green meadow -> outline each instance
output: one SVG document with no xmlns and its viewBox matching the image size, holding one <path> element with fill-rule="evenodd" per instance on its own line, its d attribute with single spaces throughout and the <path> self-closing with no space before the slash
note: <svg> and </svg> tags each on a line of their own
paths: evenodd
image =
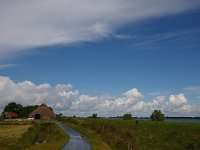
<svg viewBox="0 0 200 150">
<path fill-rule="evenodd" d="M 200 124 L 186 123 L 172 123 L 166 122 L 146 121 L 124 120 L 95 119 L 82 119 L 66 118 L 61 121 L 67 125 L 68 125 L 77 130 L 87 137 L 92 145 L 94 150 L 101 150 L 102 148 L 106 150 L 108 149 L 121 150 L 181 150 L 200 150 Z"/>
<path fill-rule="evenodd" d="M 88 138 L 89 142 L 92 146 L 92 150 L 160 150 L 200 150 L 200 124 L 190 123 L 172 123 L 166 122 L 146 121 L 124 120 L 95 119 L 89 119 L 71 118 L 63 117 L 58 120 L 80 132 L 84 136 Z M 0 122 L 0 150 L 16 150 L 20 149 L 33 150 L 46 150 L 44 149 L 53 150 L 60 150 L 63 146 L 69 139 L 64 133 L 63 130 L 53 123 L 45 121 L 40 121 L 36 122 Z"/>
<path fill-rule="evenodd" d="M 53 123 L 47 122 L 43 122 L 38 121 L 40 122 L 0 122 L 0 149 L 3 150 L 17 150 L 21 149 L 34 150 L 43 150 L 47 149 L 50 150 L 54 150 L 61 149 L 63 146 L 68 140 L 69 139 L 63 131 L 63 130 Z"/>
<path fill-rule="evenodd" d="M 8 147 L 10 147 L 16 143 L 17 143 L 17 142 L 26 131 L 27 133 L 27 130 L 32 126 L 30 125 L 0 125 L 0 149 L 8 149 Z"/>
</svg>

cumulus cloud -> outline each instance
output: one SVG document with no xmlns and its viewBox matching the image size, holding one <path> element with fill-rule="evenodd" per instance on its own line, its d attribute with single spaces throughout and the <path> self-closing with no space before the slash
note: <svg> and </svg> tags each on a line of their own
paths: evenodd
<svg viewBox="0 0 200 150">
<path fill-rule="evenodd" d="M 87 95 L 80 95 L 79 99 L 73 102 L 72 103 L 71 109 L 75 111 L 78 110 L 81 112 L 87 112 L 89 108 L 90 110 L 91 111 L 95 111 L 95 109 L 94 109 L 98 102 L 98 97 L 94 97 Z"/>
<path fill-rule="evenodd" d="M 13 81 L 8 77 L 0 76 L 0 109 L 2 110 L 6 104 L 13 101 L 17 103 L 21 103 L 23 105 L 37 105 L 42 103 L 46 103 L 54 109 L 56 113 L 62 113 L 66 115 L 88 116 L 95 112 L 102 116 L 113 116 L 122 115 L 129 112 L 137 116 L 149 116 L 154 109 L 160 109 L 168 115 L 177 116 L 197 116 L 200 112 L 200 106 L 194 104 L 190 104 L 184 94 L 171 95 L 168 99 L 166 96 L 156 96 L 153 100 L 149 101 L 144 101 L 144 96 L 138 89 L 134 88 L 127 91 L 123 93 L 118 97 L 99 95 L 97 96 L 85 94 L 77 90 L 75 90 L 71 84 L 59 84 L 52 86 L 47 83 L 37 85 L 30 81 L 25 81 L 17 83 Z"/>
<path fill-rule="evenodd" d="M 60 0 L 58 3 L 53 0 L 28 0 L 30 1 L 24 0 L 8 1 L 0 0 L 0 48 L 1 46 L 0 53 L 1 59 L 9 56 L 15 53 L 23 51 L 26 49 L 57 44 L 70 44 L 80 42 L 91 42 L 114 35 L 118 38 L 122 38 L 127 37 L 115 33 L 116 29 L 126 24 L 135 22 L 154 17 L 160 17 L 162 16 L 180 13 L 191 9 L 198 8 L 200 5 L 199 0 L 158 0 L 122 0 L 108 0 L 104 1 L 94 0 L 78 0 L 74 1 L 68 0 Z"/>
<path fill-rule="evenodd" d="M 187 99 L 184 94 L 180 94 L 176 95 L 172 95 L 169 97 L 169 101 L 166 103 L 167 107 L 171 110 L 178 111 L 176 110 L 183 108 L 186 104 L 187 106 L 188 101 L 187 103 Z"/>
<path fill-rule="evenodd" d="M 56 109 L 66 109 L 70 107 L 71 103 L 71 102 L 79 93 L 76 91 L 68 91 L 71 87 L 71 85 L 57 85 L 54 87 L 46 83 L 44 84 L 36 85 L 30 81 L 27 81 L 16 83 L 7 77 L 2 77 L 1 75 L 0 80 L 0 106 L 4 106 L 8 103 L 14 101 L 18 103 L 20 103 L 24 105 L 28 105 L 32 104 L 32 105 L 44 103 L 47 103 Z"/>
<path fill-rule="evenodd" d="M 165 104 L 164 108 L 166 112 L 170 115 L 181 116 L 195 116 L 195 115 L 197 116 L 200 112 L 200 106 L 194 104 L 190 104 L 187 99 L 185 95 L 183 94 L 179 94 L 177 95 L 172 95 L 170 96 L 168 101 Z"/>
</svg>

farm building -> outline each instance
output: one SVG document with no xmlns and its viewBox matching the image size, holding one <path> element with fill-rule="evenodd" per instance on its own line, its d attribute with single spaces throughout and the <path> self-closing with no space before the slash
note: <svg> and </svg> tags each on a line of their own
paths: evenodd
<svg viewBox="0 0 200 150">
<path fill-rule="evenodd" d="M 56 116 L 55 115 L 53 111 L 52 108 L 48 107 L 46 104 L 42 104 L 39 106 L 29 114 L 30 119 L 31 118 L 38 119 L 52 119 Z"/>
<path fill-rule="evenodd" d="M 18 117 L 17 113 L 13 112 L 4 112 L 3 114 L 3 118 L 6 119 L 11 119 L 18 118 Z"/>
</svg>

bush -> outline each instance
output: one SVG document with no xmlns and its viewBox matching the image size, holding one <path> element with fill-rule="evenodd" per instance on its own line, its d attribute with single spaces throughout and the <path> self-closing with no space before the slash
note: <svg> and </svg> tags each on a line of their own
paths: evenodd
<svg viewBox="0 0 200 150">
<path fill-rule="evenodd" d="M 128 113 L 123 115 L 123 120 L 131 120 L 132 118 L 132 114 Z"/>
<path fill-rule="evenodd" d="M 152 121 L 164 121 L 165 117 L 164 113 L 163 115 L 161 111 L 162 110 L 154 110 L 151 116 L 150 117 Z"/>
</svg>

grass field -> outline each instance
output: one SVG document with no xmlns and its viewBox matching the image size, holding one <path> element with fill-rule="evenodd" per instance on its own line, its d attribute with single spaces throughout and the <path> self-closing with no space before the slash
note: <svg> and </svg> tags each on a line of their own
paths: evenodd
<svg viewBox="0 0 200 150">
<path fill-rule="evenodd" d="M 17 150 L 21 149 L 34 150 L 47 150 L 45 149 L 52 150 L 57 150 L 62 148 L 63 146 L 68 140 L 69 139 L 62 129 L 61 129 L 56 125 L 54 123 L 46 122 L 31 122 L 33 123 L 27 122 L 0 122 L 0 150 L 11 150 L 9 149 Z M 35 144 L 41 141 L 43 143 L 37 144 Z"/>
<path fill-rule="evenodd" d="M 49 123 L 51 124 L 48 124 L 42 127 L 42 132 L 39 133 L 44 136 L 45 134 L 46 136 L 46 142 L 41 144 L 33 144 L 26 148 L 28 150 L 60 150 L 69 139 L 65 133 L 64 133 L 62 129 L 53 123 Z"/>
<path fill-rule="evenodd" d="M 0 149 L 6 149 L 11 146 L 15 144 L 28 129 L 28 128 L 32 126 L 30 125 L 0 125 Z"/>
<path fill-rule="evenodd" d="M 112 149 L 117 150 L 133 149 L 146 150 L 200 150 L 200 124 L 184 123 L 155 122 L 149 121 L 145 122 L 141 121 L 135 121 L 133 120 L 129 121 L 119 120 L 97 119 L 64 119 L 63 122 L 78 130 L 88 137 L 91 142 L 96 135 L 99 139 L 96 145 L 95 142 L 91 143 L 95 149 L 102 149 L 98 146 L 101 146 L 101 141 Z"/>
</svg>

